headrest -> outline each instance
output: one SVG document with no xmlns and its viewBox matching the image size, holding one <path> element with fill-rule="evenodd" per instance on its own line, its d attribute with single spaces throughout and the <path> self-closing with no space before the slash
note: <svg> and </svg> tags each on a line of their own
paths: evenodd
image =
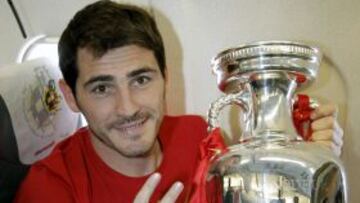
<svg viewBox="0 0 360 203">
<path fill-rule="evenodd" d="M 58 81 L 62 76 L 59 68 L 46 59 L 42 58 L 18 64 L 0 68 L 0 159 L 15 163 L 19 161 L 23 164 L 31 164 L 36 161 L 43 158 L 49 154 L 57 142 L 61 141 L 68 136 L 78 128 L 80 123 L 80 114 L 74 113 L 69 109 L 65 102 L 58 86 Z"/>
</svg>

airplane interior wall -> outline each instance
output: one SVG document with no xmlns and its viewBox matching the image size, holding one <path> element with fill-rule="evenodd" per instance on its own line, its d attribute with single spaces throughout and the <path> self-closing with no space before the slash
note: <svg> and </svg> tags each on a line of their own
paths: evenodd
<svg viewBox="0 0 360 203">
<path fill-rule="evenodd" d="M 6 1 L 0 1 L 0 43 L 1 41 L 0 50 L 0 68 L 8 64 L 14 63 L 16 59 L 17 53 L 22 45 L 25 41 L 22 36 L 16 23 L 16 21 L 11 11 L 9 6 Z"/>
<path fill-rule="evenodd" d="M 339 121 L 345 132 L 342 159 L 346 166 L 349 183 L 350 202 L 360 202 L 360 193 L 356 193 L 360 185 L 360 177 L 357 173 L 360 169 L 360 126 L 357 122 L 360 114 L 360 97 L 356 89 L 360 87 L 360 0 L 346 0 L 342 1 L 334 0 L 311 0 L 297 1 L 275 0 L 271 1 L 255 0 L 178 0 L 174 1 L 164 0 L 135 0 L 129 2 L 150 7 L 150 11 L 154 14 L 165 42 L 169 77 L 169 82 L 167 96 L 168 104 L 168 113 L 173 114 L 180 114 L 187 113 L 205 115 L 210 103 L 223 94 L 217 89 L 215 76 L 211 74 L 210 63 L 211 58 L 224 49 L 250 42 L 262 40 L 291 40 L 303 42 L 319 47 L 323 51 L 324 56 L 318 77 L 312 86 L 301 91 L 306 93 L 324 103 L 336 103 L 339 108 Z M 66 23 L 77 10 L 93 0 L 13 0 L 29 38 L 41 34 L 45 34 L 49 36 L 59 36 Z M 0 68 L 6 68 L 6 64 L 14 63 L 18 52 L 25 41 L 20 32 L 13 15 L 6 1 L 0 1 Z M 228 107 L 221 116 L 221 124 L 229 136 L 228 140 L 234 140 L 239 135 L 238 116 L 239 111 L 234 107 Z"/>
</svg>

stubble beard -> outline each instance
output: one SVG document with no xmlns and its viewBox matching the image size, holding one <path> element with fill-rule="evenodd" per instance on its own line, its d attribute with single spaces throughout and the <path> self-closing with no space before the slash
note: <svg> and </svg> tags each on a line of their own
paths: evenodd
<svg viewBox="0 0 360 203">
<path fill-rule="evenodd" d="M 162 121 L 161 115 L 156 115 L 152 110 L 146 110 L 148 111 L 138 112 L 131 116 L 127 117 L 120 117 L 115 121 L 106 126 L 104 130 L 99 129 L 99 130 L 92 129 L 89 125 L 89 127 L 96 139 L 97 139 L 107 147 L 118 153 L 120 155 L 127 158 L 144 158 L 150 156 L 156 149 L 155 145 L 158 140 L 157 136 L 159 129 L 160 124 Z M 112 140 L 107 138 L 111 137 L 110 136 L 110 132 L 113 131 L 118 132 L 119 130 L 114 126 L 125 125 L 134 122 L 140 121 L 145 119 L 145 123 L 142 123 L 142 125 L 146 125 L 149 122 L 154 122 L 154 128 L 153 132 L 144 132 L 144 134 L 132 137 L 124 138 L 132 141 L 136 142 L 136 139 L 140 139 L 144 136 L 151 136 L 155 137 L 151 141 L 151 143 L 140 143 L 141 146 L 138 145 L 138 143 L 134 143 L 137 149 L 131 148 L 132 149 L 121 147 L 116 146 Z M 126 135 L 115 135 L 118 136 L 128 136 Z M 147 133 L 152 133 L 155 135 L 150 135 Z M 129 146 L 133 148 L 133 145 Z"/>
</svg>

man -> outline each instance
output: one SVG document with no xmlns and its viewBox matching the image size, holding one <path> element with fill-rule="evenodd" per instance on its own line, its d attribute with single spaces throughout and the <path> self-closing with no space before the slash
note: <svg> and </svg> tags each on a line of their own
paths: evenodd
<svg viewBox="0 0 360 203">
<path fill-rule="evenodd" d="M 190 197 L 192 179 L 199 159 L 198 147 L 200 142 L 206 135 L 206 124 L 199 116 L 180 116 L 176 117 L 164 116 L 165 101 L 166 67 L 163 43 L 153 18 L 143 10 L 133 6 L 123 5 L 108 1 L 99 1 L 84 8 L 75 15 L 63 33 L 59 42 L 59 61 L 64 78 L 59 83 L 66 100 L 72 110 L 83 113 L 88 122 L 88 127 L 80 129 L 71 137 L 58 145 L 49 157 L 33 165 L 19 191 L 15 202 L 144 202 L 186 202 Z M 314 132 L 313 139 L 331 145 L 336 122 L 331 116 L 335 111 L 334 106 L 324 106 L 316 110 L 311 118 L 316 119 L 312 125 Z M 335 144 L 341 146 L 341 138 Z"/>
</svg>

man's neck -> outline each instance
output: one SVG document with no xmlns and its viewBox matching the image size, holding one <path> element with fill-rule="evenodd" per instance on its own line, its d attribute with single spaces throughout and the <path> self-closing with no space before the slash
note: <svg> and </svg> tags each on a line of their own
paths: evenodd
<svg viewBox="0 0 360 203">
<path fill-rule="evenodd" d="M 106 145 L 92 134 L 91 138 L 91 142 L 93 145 L 96 152 L 100 157 L 109 167 L 118 172 L 124 175 L 132 177 L 139 177 L 151 174 L 153 172 L 158 168 L 161 163 L 162 159 L 162 152 L 159 141 L 157 139 L 151 150 L 147 155 L 140 157 L 128 157 L 124 156 L 115 150 L 111 148 Z"/>
</svg>

